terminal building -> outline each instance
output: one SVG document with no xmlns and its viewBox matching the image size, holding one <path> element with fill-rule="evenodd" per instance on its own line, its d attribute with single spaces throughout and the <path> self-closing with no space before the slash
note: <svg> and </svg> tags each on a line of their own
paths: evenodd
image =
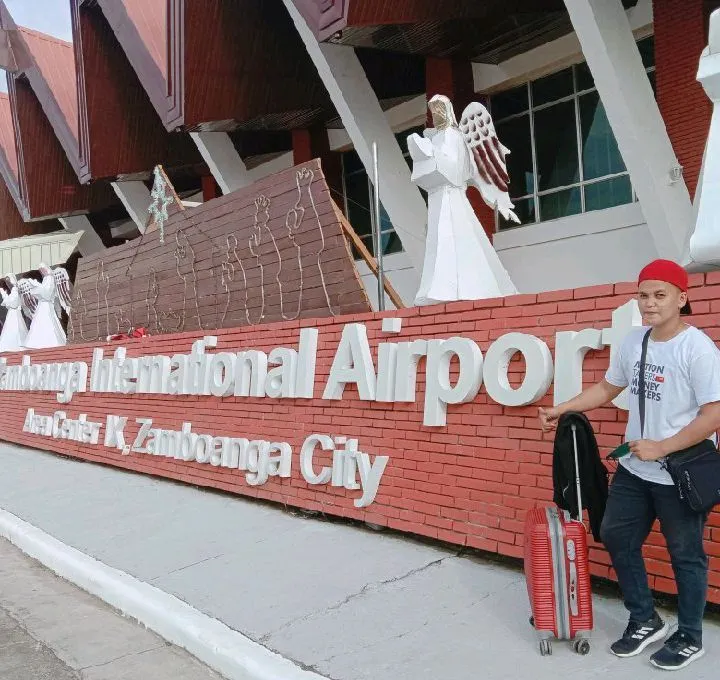
<svg viewBox="0 0 720 680">
<path fill-rule="evenodd" d="M 453 0 L 449 2 L 344 0 L 68 0 L 74 38 L 72 44 L 20 27 L 0 1 L 9 95 L 0 97 L 1 257 L 5 270 L 20 273 L 33 267 L 39 253 L 58 264 L 138 237 L 146 229 L 153 166 L 161 164 L 189 209 L 304 161 L 319 158 L 333 198 L 372 253 L 375 247 L 372 235 L 372 142 L 378 142 L 384 271 L 407 305 L 411 304 L 419 281 L 426 215 L 424 194 L 411 183 L 406 137 L 426 125 L 428 99 L 439 92 L 450 97 L 458 113 L 473 99 L 488 105 L 501 140 L 510 150 L 511 195 L 522 225 L 507 225 L 470 190 L 478 215 L 520 293 L 531 293 L 634 279 L 642 263 L 661 255 L 704 269 L 714 262 L 693 263 L 688 250 L 713 104 L 696 78 L 700 55 L 708 42 L 709 16 L 720 3 L 714 0 Z M 369 268 L 357 262 L 370 297 L 378 298 Z"/>
</svg>

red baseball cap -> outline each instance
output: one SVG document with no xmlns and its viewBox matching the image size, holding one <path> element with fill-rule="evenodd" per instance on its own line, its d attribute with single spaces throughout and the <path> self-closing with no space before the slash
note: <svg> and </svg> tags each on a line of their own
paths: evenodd
<svg viewBox="0 0 720 680">
<path fill-rule="evenodd" d="M 648 280 L 665 282 L 673 285 L 683 292 L 688 293 L 688 275 L 685 269 L 676 263 L 669 260 L 657 259 L 652 262 L 643 268 L 640 273 L 638 279 L 638 284 Z M 688 301 L 682 308 L 680 313 L 683 315 L 688 315 L 692 313 L 690 303 Z"/>
</svg>

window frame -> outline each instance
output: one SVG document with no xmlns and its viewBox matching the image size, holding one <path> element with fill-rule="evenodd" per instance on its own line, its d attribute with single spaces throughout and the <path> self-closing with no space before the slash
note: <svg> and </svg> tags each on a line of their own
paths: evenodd
<svg viewBox="0 0 720 680">
<path fill-rule="evenodd" d="M 621 172 L 604 175 L 588 179 L 584 177 L 582 126 L 580 107 L 580 97 L 598 91 L 595 86 L 579 90 L 577 69 L 587 61 L 579 61 L 570 65 L 554 70 L 520 84 L 516 84 L 509 88 L 496 91 L 489 96 L 488 107 L 492 116 L 493 98 L 506 92 L 525 86 L 527 97 L 527 109 L 492 121 L 496 125 L 528 116 L 529 124 L 533 178 L 533 192 L 511 198 L 512 202 L 532 200 L 534 220 L 521 225 L 513 225 L 501 226 L 499 211 L 495 210 L 495 232 L 498 233 L 551 221 L 555 219 L 564 219 L 587 213 L 586 206 L 585 187 L 620 177 L 630 177 L 627 168 Z M 535 113 L 569 101 L 573 101 L 578 163 L 578 182 L 542 190 L 539 189 L 537 150 L 535 132 Z M 540 197 L 549 195 L 579 187 L 580 193 L 580 213 L 547 220 L 543 220 L 540 208 Z M 573 93 L 536 106 L 533 105 L 533 83 L 567 70 L 572 72 Z M 656 71 L 655 59 L 651 65 L 644 68 L 648 77 Z M 647 40 L 654 40 L 654 35 L 650 34 L 637 39 L 637 45 Z M 631 182 L 631 203 L 637 202 L 637 195 Z"/>
<path fill-rule="evenodd" d="M 369 200 L 373 201 L 373 183 L 362 162 L 359 168 L 346 172 L 346 162 L 347 154 L 355 152 L 352 148 L 341 153 L 341 163 L 344 214 L 349 215 L 349 202 L 347 190 L 347 178 L 362 175 L 366 175 Z M 371 234 L 358 235 L 370 252 L 375 258 L 374 219 L 374 215 L 371 204 L 368 209 L 371 223 Z M 425 126 L 411 125 L 405 129 L 395 133 L 396 140 L 399 135 L 408 136 L 414 132 L 421 134 Z M 381 228 L 380 234 L 381 238 L 387 235 L 397 234 L 396 229 L 389 218 L 389 227 Z M 383 253 L 383 257 L 395 255 L 406 252 L 398 235 L 399 250 Z M 403 157 L 407 162 L 410 158 L 410 152 L 406 149 L 403 153 Z M 365 209 L 364 205 L 356 204 L 360 208 Z M 381 205 L 381 210 L 385 209 Z"/>
</svg>

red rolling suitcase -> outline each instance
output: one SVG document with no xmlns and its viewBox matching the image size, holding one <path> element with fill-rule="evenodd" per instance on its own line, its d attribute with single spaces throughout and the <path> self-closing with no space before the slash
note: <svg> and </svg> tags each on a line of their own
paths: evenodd
<svg viewBox="0 0 720 680">
<path fill-rule="evenodd" d="M 568 512 L 553 508 L 535 508 L 527 513 L 525 528 L 525 572 L 532 613 L 531 623 L 539 634 L 540 653 L 544 656 L 552 653 L 551 637 L 573 641 L 574 650 L 580 654 L 587 654 L 590 650 L 589 640 L 593 625 L 592 599 L 586 529 L 582 521 L 572 519 Z M 575 451 L 576 486 L 578 497 L 579 515 L 582 519 L 576 433 L 576 428 L 573 423 L 572 428 Z"/>
</svg>

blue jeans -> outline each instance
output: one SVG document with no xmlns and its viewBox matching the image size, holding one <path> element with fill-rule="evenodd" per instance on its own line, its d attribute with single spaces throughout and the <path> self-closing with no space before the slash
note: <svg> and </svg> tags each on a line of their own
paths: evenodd
<svg viewBox="0 0 720 680">
<path fill-rule="evenodd" d="M 660 520 L 661 530 L 666 540 L 677 585 L 679 630 L 691 636 L 698 644 L 702 644 L 702 623 L 707 594 L 708 560 L 702 543 L 707 514 L 694 512 L 680 499 L 676 487 L 648 482 L 634 475 L 619 465 L 610 489 L 608 501 L 601 528 L 601 538 L 609 552 L 623 594 L 625 606 L 630 611 L 630 622 L 644 623 L 653 617 L 655 609 L 641 549 L 656 518 Z"/>
</svg>

